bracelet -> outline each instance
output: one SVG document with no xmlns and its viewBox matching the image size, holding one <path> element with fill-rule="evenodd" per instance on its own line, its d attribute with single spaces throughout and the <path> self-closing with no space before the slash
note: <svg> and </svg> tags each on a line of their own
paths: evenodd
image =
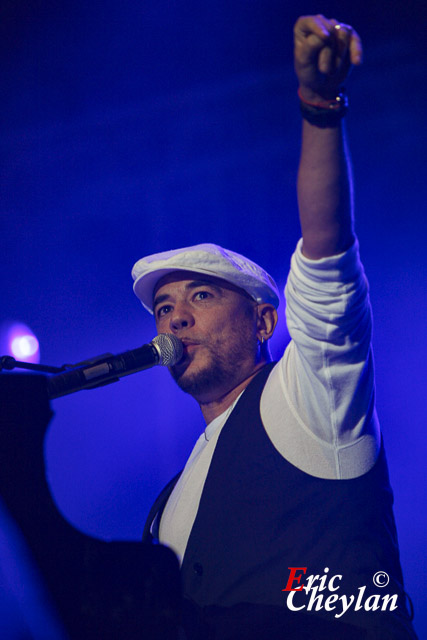
<svg viewBox="0 0 427 640">
<path fill-rule="evenodd" d="M 337 126 L 342 118 L 346 115 L 348 108 L 348 100 L 344 89 L 341 90 L 335 98 L 331 100 L 327 100 L 317 103 L 313 103 L 302 98 L 300 88 L 298 90 L 298 96 L 300 100 L 300 109 L 303 118 L 313 125 L 322 128 L 332 127 Z"/>
</svg>

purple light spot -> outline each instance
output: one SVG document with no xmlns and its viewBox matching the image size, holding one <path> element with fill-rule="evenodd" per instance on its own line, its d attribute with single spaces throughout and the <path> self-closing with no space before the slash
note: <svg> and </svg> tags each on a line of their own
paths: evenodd
<svg viewBox="0 0 427 640">
<path fill-rule="evenodd" d="M 17 359 L 21 359 L 33 356 L 39 349 L 39 345 L 37 339 L 32 335 L 25 335 L 23 336 L 19 336 L 13 339 L 11 345 L 11 349 L 13 354 Z"/>
<path fill-rule="evenodd" d="M 1 354 L 10 355 L 20 361 L 35 363 L 39 363 L 40 357 L 39 342 L 31 329 L 26 324 L 15 322 L 9 322 L 2 325 L 0 338 L 1 348 Z"/>
</svg>

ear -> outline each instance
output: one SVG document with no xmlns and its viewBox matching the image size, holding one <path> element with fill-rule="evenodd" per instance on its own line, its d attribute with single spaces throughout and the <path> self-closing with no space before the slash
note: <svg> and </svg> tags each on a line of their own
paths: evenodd
<svg viewBox="0 0 427 640">
<path fill-rule="evenodd" d="M 262 303 L 257 305 L 256 311 L 257 315 L 257 337 L 260 342 L 266 342 L 273 335 L 278 319 L 277 309 L 272 305 L 268 303 Z"/>
</svg>

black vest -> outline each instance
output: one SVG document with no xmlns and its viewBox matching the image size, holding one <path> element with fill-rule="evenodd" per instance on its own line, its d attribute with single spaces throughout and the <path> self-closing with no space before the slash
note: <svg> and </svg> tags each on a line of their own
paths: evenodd
<svg viewBox="0 0 427 640">
<path fill-rule="evenodd" d="M 398 610 L 391 613 L 349 609 L 339 620 L 364 627 L 382 628 L 382 621 L 393 620 L 393 629 L 398 619 L 407 627 L 408 621 L 392 506 L 393 500 L 383 446 L 374 467 L 361 477 L 348 480 L 331 480 L 314 477 L 300 470 L 281 456 L 271 442 L 263 426 L 260 415 L 260 400 L 262 391 L 273 365 L 267 365 L 250 383 L 221 431 L 207 476 L 196 518 L 188 542 L 182 565 L 183 594 L 201 607 L 213 605 L 228 607 L 242 603 L 276 606 L 286 610 L 287 586 L 291 567 L 306 568 L 305 576 L 300 570 L 302 584 L 312 574 L 333 576 L 340 575 L 333 585 L 339 585 L 338 595 L 358 596 L 360 587 L 366 586 L 363 600 L 374 594 L 398 594 Z M 391 580 L 386 588 L 377 588 L 372 577 L 378 572 L 386 572 Z M 303 592 L 295 594 L 295 606 L 308 605 L 309 596 Z M 321 610 L 316 614 L 332 620 L 340 607 L 332 612 Z M 413 637 L 400 631 L 396 638 Z M 334 592 L 324 592 L 325 598 Z M 300 614 L 291 612 L 293 619 Z M 301 613 L 309 613 L 305 607 Z"/>
</svg>

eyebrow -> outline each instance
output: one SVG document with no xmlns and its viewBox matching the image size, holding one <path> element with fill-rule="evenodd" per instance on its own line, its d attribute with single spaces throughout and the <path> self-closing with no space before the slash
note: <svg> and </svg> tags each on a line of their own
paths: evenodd
<svg viewBox="0 0 427 640">
<path fill-rule="evenodd" d="M 218 285 L 209 280 L 199 279 L 201 280 L 195 280 L 188 283 L 185 288 L 187 290 L 191 290 L 197 288 L 201 286 L 208 286 L 216 290 L 219 295 L 222 295 L 223 289 Z M 171 295 L 167 293 L 158 296 L 154 298 L 153 305 L 153 309 L 158 305 L 170 299 Z"/>
</svg>

